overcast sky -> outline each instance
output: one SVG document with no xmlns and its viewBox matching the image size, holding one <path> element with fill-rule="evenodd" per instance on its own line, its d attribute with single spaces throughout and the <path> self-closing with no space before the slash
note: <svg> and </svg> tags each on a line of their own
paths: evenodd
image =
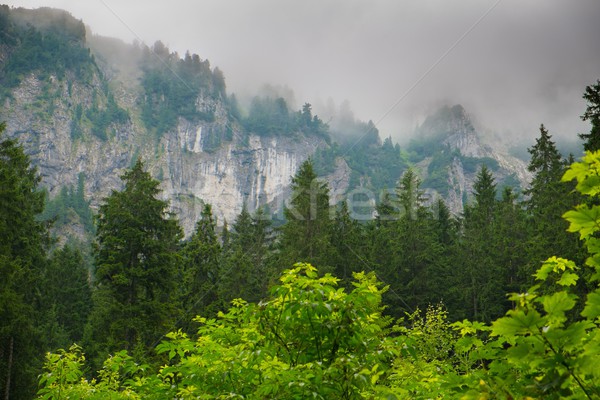
<svg viewBox="0 0 600 400">
<path fill-rule="evenodd" d="M 536 136 L 540 122 L 546 124 L 551 134 L 574 137 L 589 127 L 578 118 L 586 108 L 581 96 L 585 87 L 600 78 L 600 0 L 341 0 L 337 1 L 317 0 L 287 1 L 275 0 L 16 0 L 7 4 L 29 8 L 47 6 L 65 9 L 86 23 L 95 33 L 122 38 L 129 43 L 135 39 L 150 45 L 159 39 L 182 55 L 188 49 L 224 71 L 229 91 L 244 94 L 256 92 L 263 84 L 285 85 L 294 90 L 297 103 L 327 104 L 330 97 L 337 105 L 347 99 L 358 118 L 376 122 L 383 136 L 401 137 L 423 120 L 423 116 L 439 105 L 462 103 L 480 125 L 499 134 L 515 137 Z"/>
</svg>

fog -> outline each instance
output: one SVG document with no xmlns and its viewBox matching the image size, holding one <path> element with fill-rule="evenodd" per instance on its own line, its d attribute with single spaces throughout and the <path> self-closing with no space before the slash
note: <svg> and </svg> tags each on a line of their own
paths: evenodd
<svg viewBox="0 0 600 400">
<path fill-rule="evenodd" d="M 572 138 L 590 128 L 578 118 L 585 111 L 585 103 L 581 97 L 586 86 L 600 78 L 600 3 L 596 0 L 480 0 L 320 1 L 287 2 L 278 0 L 182 0 L 160 1 L 121 0 L 9 0 L 8 5 L 31 8 L 46 6 L 65 9 L 86 23 L 97 34 L 118 37 L 128 41 L 138 40 L 150 45 L 159 39 L 182 55 L 187 49 L 224 71 L 229 91 L 242 97 L 258 93 L 268 83 L 270 89 L 282 88 L 300 105 L 305 102 L 313 103 L 315 112 L 327 114 L 332 104 L 349 103 L 358 119 L 375 121 L 383 137 L 390 135 L 400 141 L 430 112 L 440 105 L 460 103 L 470 112 L 479 126 L 511 140 L 537 136 L 539 124 L 543 122 L 555 137 Z M 324 115 L 325 121 L 336 116 Z"/>
</svg>

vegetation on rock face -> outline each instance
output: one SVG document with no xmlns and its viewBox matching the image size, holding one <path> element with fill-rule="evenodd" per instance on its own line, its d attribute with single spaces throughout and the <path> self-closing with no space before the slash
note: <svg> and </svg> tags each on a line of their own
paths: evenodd
<svg viewBox="0 0 600 400">
<path fill-rule="evenodd" d="M 248 132 L 257 134 L 263 136 L 285 136 L 302 134 L 318 136 L 323 138 L 329 142 L 329 132 L 327 124 L 322 121 L 317 115 L 313 115 L 311 104 L 305 103 L 300 111 L 295 112 L 290 110 L 284 98 L 256 97 L 252 101 L 249 110 L 248 116 L 241 121 Z"/>
<path fill-rule="evenodd" d="M 95 226 L 93 218 L 93 213 L 90 207 L 90 201 L 85 199 L 85 177 L 83 173 L 79 173 L 77 186 L 63 186 L 57 196 L 47 201 L 44 210 L 38 218 L 43 221 L 51 221 L 54 228 L 59 229 L 72 223 L 81 224 L 86 232 L 93 234 L 95 231 Z"/>
<path fill-rule="evenodd" d="M 47 15 L 48 21 L 44 27 L 38 28 L 31 24 L 27 19 L 21 20 L 19 10 L 12 10 L 6 5 L 0 7 L 0 35 L 2 42 L 8 45 L 10 56 L 7 61 L 0 66 L 0 80 L 3 88 L 0 94 L 2 99 L 10 95 L 10 89 L 15 87 L 32 72 L 40 73 L 42 77 L 51 75 L 63 80 L 67 71 L 74 73 L 80 80 L 90 76 L 96 66 L 88 48 L 85 47 L 85 28 L 82 22 L 76 20 L 65 12 L 57 12 L 57 10 L 44 9 L 36 10 L 36 13 Z M 41 14 L 39 18 L 44 18 Z"/>
<path fill-rule="evenodd" d="M 142 100 L 142 119 L 147 129 L 155 132 L 159 136 L 176 126 L 179 117 L 184 118 L 191 122 L 195 122 L 201 120 L 211 122 L 215 121 L 215 103 L 201 105 L 197 103 L 198 94 L 203 93 L 206 97 L 216 99 L 226 99 L 224 75 L 217 67 L 212 71 L 208 60 L 201 60 L 198 55 L 186 53 L 184 58 L 180 59 L 177 53 L 171 53 L 159 40 L 151 49 L 145 47 L 142 59 L 143 67 L 143 76 L 141 82 L 144 93 Z"/>
</svg>

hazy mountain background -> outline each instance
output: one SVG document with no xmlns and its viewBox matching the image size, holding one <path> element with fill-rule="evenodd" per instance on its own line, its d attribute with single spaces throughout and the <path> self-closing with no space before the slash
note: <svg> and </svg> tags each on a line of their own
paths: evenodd
<svg viewBox="0 0 600 400">
<path fill-rule="evenodd" d="M 252 97 L 266 84 L 283 87 L 294 92 L 298 106 L 308 100 L 326 121 L 335 120 L 341 102 L 348 101 L 358 118 L 373 121 L 384 135 L 404 142 L 414 128 L 441 105 L 461 103 L 475 117 L 475 125 L 493 131 L 498 138 L 508 138 L 512 141 L 534 137 L 542 121 L 556 137 L 568 139 L 587 129 L 579 118 L 585 108 L 581 95 L 583 89 L 600 75 L 600 49 L 598 45 L 600 5 L 596 0 L 559 1 L 471 0 L 448 2 L 440 0 L 412 1 L 319 1 L 285 2 L 273 0 L 241 1 L 206 0 L 198 2 L 183 0 L 163 1 L 115 0 L 74 1 L 70 0 L 22 0 L 6 2 L 12 6 L 30 7 L 49 6 L 67 10 L 90 26 L 94 33 L 152 45 L 158 39 L 182 55 L 188 50 L 210 60 L 226 73 L 228 89 L 243 100 Z"/>
<path fill-rule="evenodd" d="M 519 18 L 508 12 L 510 1 L 489 3 L 486 8 L 463 2 L 464 9 L 451 9 L 437 2 L 398 5 L 350 3 L 283 7 L 265 2 L 224 11 L 217 3 L 203 2 L 201 6 L 174 2 L 168 10 L 151 3 L 130 15 L 127 1 L 114 6 L 102 0 L 88 9 L 97 11 L 88 18 L 76 4 L 49 4 L 64 7 L 67 11 L 47 7 L 34 10 L 2 7 L 0 62 L 3 107 L 0 118 L 7 121 L 7 134 L 21 141 L 42 175 L 42 182 L 59 211 L 80 202 L 79 217 L 91 219 L 83 201 L 88 197 L 92 210 L 111 190 L 120 188 L 119 175 L 140 157 L 147 162 L 150 172 L 162 182 L 163 196 L 178 214 L 187 233 L 192 230 L 204 203 L 212 203 L 220 223 L 233 220 L 245 204 L 252 210 L 265 205 L 280 218 L 292 176 L 303 161 L 312 154 L 318 173 L 330 183 L 332 205 L 359 189 L 365 205 L 359 217 L 370 219 L 384 192 L 392 190 L 408 167 L 414 167 L 432 199 L 440 195 L 457 215 L 469 201 L 477 168 L 486 163 L 499 185 L 521 190 L 528 185 L 527 152 L 544 122 L 565 153 L 581 154 L 577 133 L 588 129 L 578 118 L 586 107 L 581 97 L 584 87 L 599 77 L 590 18 L 597 8 L 583 2 L 558 14 L 563 7 L 538 7 L 545 24 L 532 17 L 531 4 L 519 8 Z M 197 16 L 193 21 L 182 18 L 176 26 L 170 22 L 181 13 Z M 154 33 L 160 40 L 147 44 Z M 99 18 L 107 13 L 113 20 Z"/>
</svg>

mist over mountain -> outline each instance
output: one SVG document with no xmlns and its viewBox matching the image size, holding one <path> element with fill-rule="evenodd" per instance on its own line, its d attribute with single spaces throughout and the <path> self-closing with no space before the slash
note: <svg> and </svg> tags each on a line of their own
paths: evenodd
<svg viewBox="0 0 600 400">
<path fill-rule="evenodd" d="M 214 204 L 219 224 L 233 220 L 245 203 L 251 211 L 261 206 L 268 206 L 275 218 L 281 218 L 291 178 L 300 164 L 309 157 L 313 158 L 317 171 L 330 183 L 332 205 L 345 199 L 348 194 L 360 191 L 365 206 L 354 217 L 369 219 L 386 192 L 392 191 L 405 170 L 412 168 L 419 174 L 430 199 L 444 198 L 453 212 L 459 213 L 469 200 L 477 168 L 486 163 L 499 185 L 519 190 L 527 186 L 529 177 L 525 165 L 528 134 L 521 134 L 522 143 L 515 147 L 510 132 L 486 125 L 478 107 L 452 101 L 438 104 L 411 122 L 410 134 L 399 141 L 393 132 L 381 131 L 381 121 L 392 117 L 393 106 L 380 117 L 362 118 L 362 113 L 349 100 L 338 103 L 331 97 L 311 103 L 294 87 L 284 84 L 263 84 L 252 93 L 238 94 L 227 85 L 231 76 L 204 57 L 189 51 L 175 51 L 161 40 L 150 45 L 97 35 L 69 12 L 48 8 L 31 10 L 6 7 L 2 8 L 4 45 L 1 50 L 4 109 L 0 116 L 8 122 L 7 133 L 21 140 L 41 172 L 44 184 L 53 199 L 67 188 L 82 184 L 93 207 L 113 189 L 119 189 L 119 175 L 139 157 L 146 161 L 150 170 L 162 183 L 164 194 L 180 217 L 186 231 L 190 233 L 204 203 Z M 564 136 L 565 148 L 576 148 L 571 137 Z M 276 66 L 265 58 L 263 65 L 267 71 Z M 424 88 L 416 85 L 413 91 L 420 93 Z M 366 82 L 356 78 L 354 84 L 361 85 Z"/>
<path fill-rule="evenodd" d="M 91 3 L 60 0 L 13 0 L 7 4 L 24 7 L 50 6 L 66 9 L 100 35 L 120 38 L 130 43 L 135 40 L 151 45 L 159 39 L 182 56 L 188 50 L 208 58 L 225 72 L 229 89 L 240 98 L 252 98 L 264 84 L 289 86 L 299 103 L 309 101 L 320 116 L 327 113 L 317 105 L 326 104 L 330 96 L 338 105 L 348 100 L 359 120 L 373 120 L 383 135 L 407 142 L 407 135 L 430 114 L 443 105 L 461 103 L 486 127 L 506 138 L 535 137 L 539 124 L 543 122 L 558 136 L 572 138 L 587 127 L 579 118 L 585 107 L 580 93 L 599 76 L 600 54 L 597 49 L 599 6 L 594 0 L 572 2 L 535 0 L 523 3 L 515 0 L 489 1 L 464 0 L 451 3 L 439 0 L 419 2 L 352 1 L 319 3 L 313 2 L 288 3 L 271 0 L 225 2 L 210 0 L 198 3 L 183 1 L 141 3 L 131 0 Z"/>
</svg>

